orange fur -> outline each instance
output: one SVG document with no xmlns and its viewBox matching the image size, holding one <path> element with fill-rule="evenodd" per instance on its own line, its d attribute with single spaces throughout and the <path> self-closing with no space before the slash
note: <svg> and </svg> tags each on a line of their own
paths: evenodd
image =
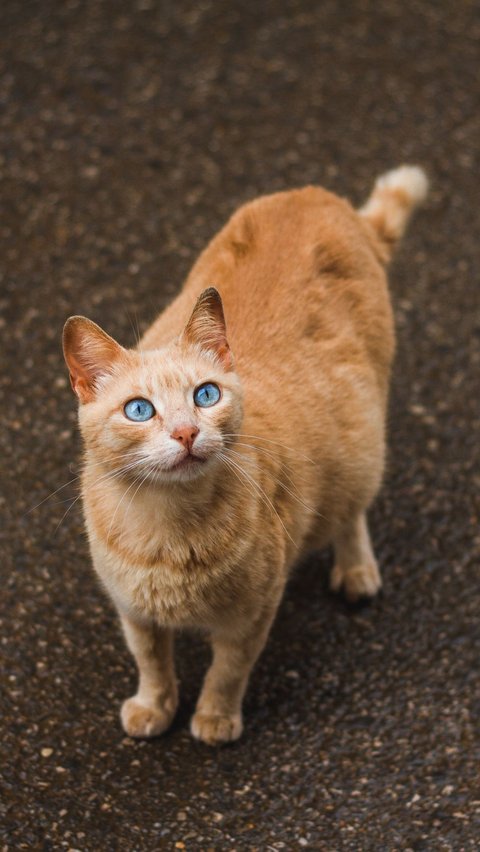
<svg viewBox="0 0 480 852">
<path fill-rule="evenodd" d="M 177 627 L 202 627 L 212 636 L 213 658 L 192 722 L 192 734 L 210 744 L 237 738 L 242 730 L 241 703 L 251 669 L 266 640 L 292 564 L 306 550 L 333 542 L 336 555 L 331 588 L 343 588 L 350 599 L 375 594 L 381 581 L 368 536 L 365 512 L 379 488 L 383 471 L 385 417 L 390 367 L 394 349 L 393 322 L 384 269 L 394 235 L 398 238 L 416 201 L 393 181 L 376 189 L 360 215 L 346 202 L 321 189 L 311 187 L 261 198 L 241 208 L 207 247 L 194 266 L 180 295 L 155 322 L 134 352 L 123 349 L 89 321 L 75 317 L 66 324 L 65 355 L 80 402 L 80 423 L 86 454 L 82 496 L 94 565 L 119 611 L 129 646 L 136 659 L 140 678 L 137 694 L 122 705 L 122 724 L 131 736 L 151 736 L 162 732 L 172 721 L 177 701 L 170 632 Z M 137 396 L 150 400 L 157 411 L 150 421 L 132 424 L 123 414 L 124 403 Z M 217 383 L 223 393 L 218 404 L 201 410 L 192 403 L 193 389 L 206 381 Z M 194 443 L 202 459 L 186 459 L 177 435 L 199 433 Z"/>
</svg>

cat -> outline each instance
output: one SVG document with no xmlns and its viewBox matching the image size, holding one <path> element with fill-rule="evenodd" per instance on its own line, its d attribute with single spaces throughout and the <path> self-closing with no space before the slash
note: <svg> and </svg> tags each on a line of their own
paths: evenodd
<svg viewBox="0 0 480 852">
<path fill-rule="evenodd" d="M 420 167 L 403 166 L 379 178 L 366 205 L 358 211 L 332 193 L 314 186 L 261 197 L 241 207 L 201 254 L 177 299 L 159 316 L 134 350 L 126 350 L 93 322 L 77 315 L 67 319 L 63 337 L 64 353 L 79 406 L 79 422 L 86 452 L 81 492 L 94 567 L 118 611 L 128 646 L 140 672 L 137 693 L 122 704 L 121 723 L 130 737 L 153 737 L 165 731 L 174 719 L 178 700 L 173 658 L 174 628 L 199 628 L 210 637 L 213 655 L 191 723 L 192 736 L 210 745 L 236 740 L 242 732 L 242 701 L 252 667 L 264 647 L 293 564 L 308 551 L 333 543 L 335 558 L 330 587 L 353 601 L 376 594 L 382 583 L 367 529 L 366 512 L 381 484 L 385 450 L 385 419 L 390 371 L 394 348 L 394 327 L 385 274 L 386 265 L 414 207 L 426 198 L 427 180 Z"/>
</svg>

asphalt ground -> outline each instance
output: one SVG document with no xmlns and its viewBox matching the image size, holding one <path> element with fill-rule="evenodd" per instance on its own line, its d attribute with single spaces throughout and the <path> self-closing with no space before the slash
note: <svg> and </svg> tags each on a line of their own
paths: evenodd
<svg viewBox="0 0 480 852">
<path fill-rule="evenodd" d="M 4 0 L 0 12 L 3 47 L 0 58 L 2 375 L 0 389 L 1 545 L 1 817 L 3 850 L 326 850 L 469 850 L 480 848 L 479 712 L 479 371 L 480 348 L 479 279 L 480 3 L 301 0 L 251 2 L 120 0 Z M 74 483 L 44 500 L 78 473 L 80 454 L 75 408 L 59 348 L 62 323 L 72 313 L 86 313 L 128 346 L 172 297 L 199 250 L 239 204 L 262 193 L 317 182 L 361 202 L 379 173 L 404 162 L 418 163 L 427 169 L 433 188 L 427 205 L 416 217 L 391 270 L 399 342 L 390 407 L 390 452 L 384 487 L 371 513 L 372 534 L 385 579 L 384 594 L 368 608 L 353 611 L 326 590 L 330 554 L 314 554 L 293 578 L 247 695 L 245 737 L 233 746 L 214 751 L 191 740 L 188 724 L 209 655 L 200 637 L 183 635 L 177 643 L 182 706 L 171 732 L 152 742 L 134 742 L 124 737 L 118 722 L 119 705 L 134 689 L 135 673 L 113 611 L 92 574 L 78 501 Z"/>
</svg>

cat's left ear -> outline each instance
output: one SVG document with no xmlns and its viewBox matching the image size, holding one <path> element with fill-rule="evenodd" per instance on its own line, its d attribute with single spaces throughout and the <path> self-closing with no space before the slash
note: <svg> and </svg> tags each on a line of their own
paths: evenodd
<svg viewBox="0 0 480 852">
<path fill-rule="evenodd" d="M 72 388 L 82 404 L 94 400 L 98 379 L 111 372 L 113 367 L 125 353 L 124 349 L 95 323 L 83 316 L 74 316 L 69 318 L 65 324 L 63 332 L 63 346 L 64 356 L 69 369 Z"/>
<path fill-rule="evenodd" d="M 233 359 L 226 335 L 226 327 L 221 296 L 215 288 L 211 287 L 202 292 L 194 308 L 183 334 L 182 339 L 191 344 L 198 345 L 203 348 L 214 353 L 226 370 L 233 369 Z"/>
</svg>

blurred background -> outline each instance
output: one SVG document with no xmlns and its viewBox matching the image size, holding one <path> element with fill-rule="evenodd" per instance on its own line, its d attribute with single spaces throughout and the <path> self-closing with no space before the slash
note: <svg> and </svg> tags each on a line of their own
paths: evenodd
<svg viewBox="0 0 480 852">
<path fill-rule="evenodd" d="M 234 850 L 465 850 L 478 849 L 479 795 L 479 471 L 478 456 L 480 327 L 479 274 L 480 7 L 478 2 L 294 0 L 226 2 L 181 0 L 4 0 L 0 12 L 3 45 L 0 57 L 1 279 L 1 573 L 0 620 L 2 656 L 0 802 L 2 850 Z M 177 644 L 182 703 L 173 730 L 149 743 L 124 739 L 118 720 L 119 704 L 134 689 L 135 673 L 113 612 L 90 567 L 75 482 L 46 498 L 78 474 L 80 458 L 75 406 L 59 347 L 62 325 L 70 313 L 89 315 L 127 346 L 175 294 L 198 252 L 239 204 L 262 193 L 318 182 L 360 204 L 381 172 L 405 162 L 423 165 L 433 188 L 426 206 L 414 219 L 390 273 L 399 339 L 391 402 L 389 461 L 385 485 L 372 513 L 372 533 L 385 581 L 384 595 L 366 610 L 352 610 L 326 591 L 330 554 L 315 554 L 293 578 L 265 652 L 255 671 L 247 697 L 245 738 L 218 752 L 191 741 L 187 724 L 209 656 L 201 638 L 182 636 Z"/>
</svg>

